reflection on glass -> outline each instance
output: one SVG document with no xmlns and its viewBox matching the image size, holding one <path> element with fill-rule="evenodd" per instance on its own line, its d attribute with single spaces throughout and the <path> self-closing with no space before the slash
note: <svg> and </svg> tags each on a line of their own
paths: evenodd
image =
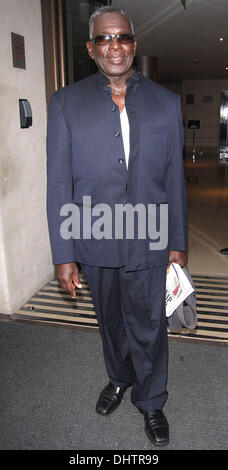
<svg viewBox="0 0 228 470">
<path fill-rule="evenodd" d="M 221 159 L 228 158 L 228 91 L 223 91 L 221 94 L 220 118 L 220 157 Z"/>
<path fill-rule="evenodd" d="M 65 4 L 66 24 L 67 61 L 68 77 L 68 83 L 70 84 L 94 73 L 97 71 L 96 65 L 89 57 L 86 46 L 86 42 L 89 38 L 89 29 L 88 24 L 90 16 L 95 10 L 107 4 L 107 1 L 87 0 L 66 0 Z"/>
</svg>

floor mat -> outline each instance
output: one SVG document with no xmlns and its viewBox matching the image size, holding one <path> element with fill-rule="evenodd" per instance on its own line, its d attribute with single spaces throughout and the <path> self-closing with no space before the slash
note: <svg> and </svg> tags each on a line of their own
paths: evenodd
<svg viewBox="0 0 228 470">
<path fill-rule="evenodd" d="M 28 320 L 37 322 L 62 326 L 67 326 L 98 331 L 99 326 L 95 312 L 91 294 L 83 274 L 80 275 L 83 288 L 78 292 L 76 301 L 66 294 L 55 279 L 52 280 L 47 284 L 24 305 L 14 313 L 13 320 L 22 321 Z M 197 304 L 198 324 L 196 330 L 191 330 L 183 329 L 179 331 L 168 330 L 169 337 L 181 340 L 218 343 L 228 345 L 228 277 L 197 275 L 191 274 L 195 285 Z"/>
</svg>

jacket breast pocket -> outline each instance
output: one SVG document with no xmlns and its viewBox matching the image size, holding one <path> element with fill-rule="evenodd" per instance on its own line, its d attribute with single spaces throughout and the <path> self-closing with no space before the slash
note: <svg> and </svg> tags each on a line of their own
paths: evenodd
<svg viewBox="0 0 228 470">
<path fill-rule="evenodd" d="M 168 157 L 170 130 L 168 127 L 151 126 L 151 127 L 148 126 L 142 130 L 141 135 L 141 174 L 142 178 L 146 181 L 148 185 L 154 184 L 155 181 L 157 185 L 164 182 L 168 161 Z"/>
<path fill-rule="evenodd" d="M 159 131 L 159 132 L 153 128 L 151 131 L 147 129 L 147 131 L 143 133 L 141 145 L 145 160 L 149 162 L 153 161 L 152 162 L 156 165 L 158 165 L 158 167 L 163 166 L 167 158 L 168 145 L 169 137 L 169 133 L 164 130 L 163 132 Z"/>
<path fill-rule="evenodd" d="M 145 133 L 150 135 L 151 134 L 169 134 L 170 132 L 170 128 L 167 126 L 146 126 L 144 129 L 144 131 Z"/>
</svg>

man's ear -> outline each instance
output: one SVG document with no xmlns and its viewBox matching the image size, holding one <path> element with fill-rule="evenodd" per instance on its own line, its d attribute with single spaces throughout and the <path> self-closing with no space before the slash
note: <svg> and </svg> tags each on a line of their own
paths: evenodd
<svg viewBox="0 0 228 470">
<path fill-rule="evenodd" d="M 90 58 L 93 59 L 94 59 L 93 46 L 93 45 L 92 41 L 88 41 L 87 40 L 86 45 Z"/>
</svg>

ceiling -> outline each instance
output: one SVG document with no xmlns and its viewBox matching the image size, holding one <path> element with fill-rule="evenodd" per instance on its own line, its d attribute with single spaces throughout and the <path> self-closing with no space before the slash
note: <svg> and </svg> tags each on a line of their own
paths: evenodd
<svg viewBox="0 0 228 470">
<path fill-rule="evenodd" d="M 228 64 L 228 0 L 188 0 L 184 1 L 180 0 L 112 0 L 112 6 L 120 6 L 126 10 L 133 19 L 136 37 L 138 41 L 137 55 L 144 55 L 158 58 L 158 78 L 160 82 L 173 82 L 185 79 L 228 79 L 228 73 L 225 69 Z M 218 41 L 220 37 L 224 38 L 223 42 Z M 186 3 L 186 9 L 184 9 L 183 3 Z"/>
</svg>

